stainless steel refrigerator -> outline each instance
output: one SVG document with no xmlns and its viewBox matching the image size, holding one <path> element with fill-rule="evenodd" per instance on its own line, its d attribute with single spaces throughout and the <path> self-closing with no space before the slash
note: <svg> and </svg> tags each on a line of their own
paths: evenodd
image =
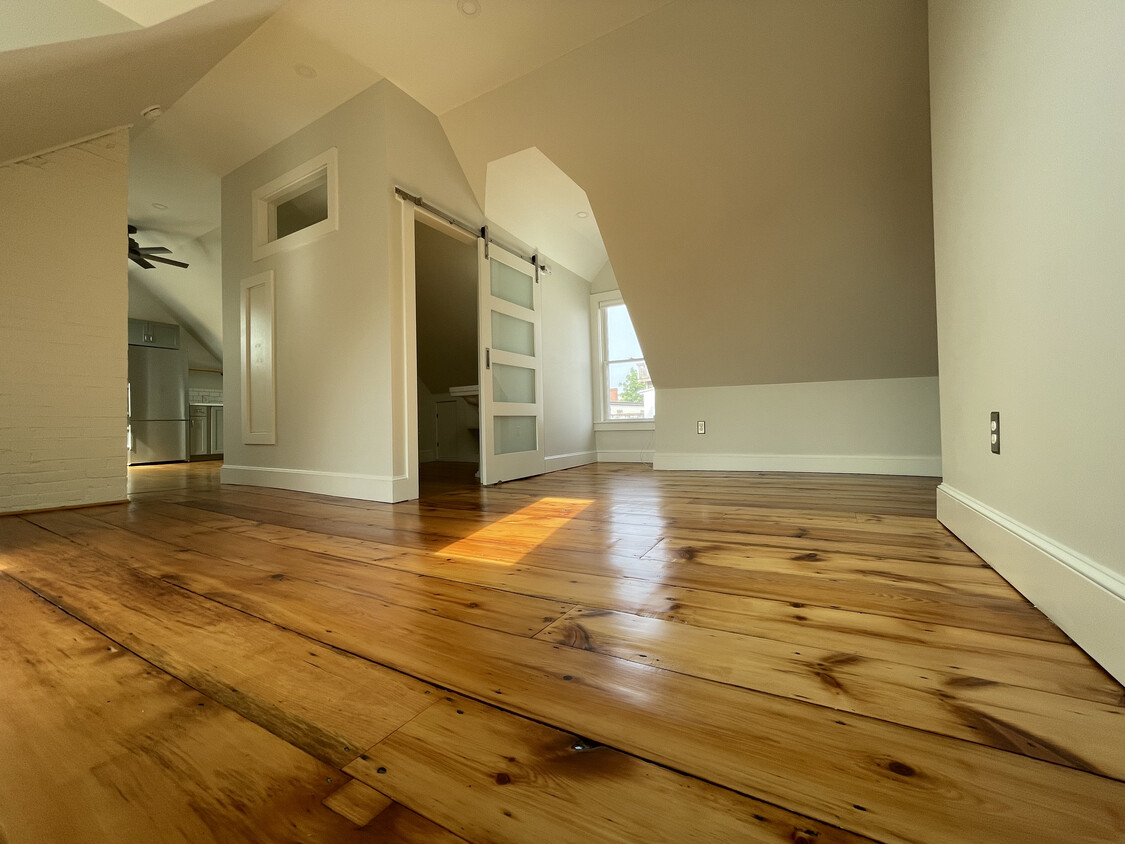
<svg viewBox="0 0 1125 844">
<path fill-rule="evenodd" d="M 128 347 L 128 365 L 129 465 L 161 462 L 184 461 L 188 459 L 187 368 L 186 350 L 136 345 Z"/>
</svg>

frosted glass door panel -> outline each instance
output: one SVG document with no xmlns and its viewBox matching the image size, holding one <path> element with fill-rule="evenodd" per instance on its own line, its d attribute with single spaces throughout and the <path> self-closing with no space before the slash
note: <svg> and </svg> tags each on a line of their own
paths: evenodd
<svg viewBox="0 0 1125 844">
<path fill-rule="evenodd" d="M 493 401 L 500 403 L 519 403 L 534 404 L 536 400 L 535 370 L 526 368 L 502 364 L 492 364 L 493 380 Z"/>
<path fill-rule="evenodd" d="M 534 339 L 534 323 L 519 319 L 497 311 L 492 311 L 492 336 L 493 348 L 501 350 L 529 356 L 535 356 Z"/>
<path fill-rule="evenodd" d="M 482 484 L 488 485 L 542 473 L 545 469 L 543 394 L 542 285 L 536 282 L 535 264 L 481 238 L 478 242 L 478 342 L 480 385 L 480 476 Z"/>
<path fill-rule="evenodd" d="M 532 277 L 493 258 L 491 262 L 491 295 L 530 310 L 534 310 L 534 282 Z"/>
<path fill-rule="evenodd" d="M 495 451 L 496 455 L 523 452 L 534 452 L 538 448 L 535 416 L 496 416 L 494 420 L 494 435 Z"/>
</svg>

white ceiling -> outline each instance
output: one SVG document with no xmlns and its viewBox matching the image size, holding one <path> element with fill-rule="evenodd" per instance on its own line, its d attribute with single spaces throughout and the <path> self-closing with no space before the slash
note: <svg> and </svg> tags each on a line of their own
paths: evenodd
<svg viewBox="0 0 1125 844">
<path fill-rule="evenodd" d="M 511 232 L 533 248 L 537 247 L 552 258 L 587 280 L 592 280 L 607 262 L 607 253 L 586 193 L 565 173 L 539 150 L 533 147 L 490 162 L 487 166 L 485 209 L 487 217 L 499 227 Z"/>
<path fill-rule="evenodd" d="M 211 2 L 211 0 L 37 0 L 33 4 L 22 0 L 0 0 L 0 20 L 4 20 L 4 28 L 0 30 L 0 50 L 13 50 L 131 31 L 159 24 Z"/>
<path fill-rule="evenodd" d="M 482 0 L 477 16 L 461 15 L 455 0 L 291 0 L 283 5 L 280 0 L 45 0 L 37 5 L 0 0 L 14 6 L 0 63 L 6 83 L 0 95 L 0 112 L 10 118 L 0 145 L 0 161 L 27 154 L 116 125 L 134 124 L 129 217 L 140 227 L 180 238 L 196 238 L 217 227 L 219 219 L 219 178 L 385 77 L 438 115 L 525 74 L 666 4 L 667 0 Z M 585 276 L 605 261 L 599 238 L 588 238 L 589 220 L 580 224 L 555 209 L 553 192 L 539 188 L 519 197 L 508 184 L 493 191 L 484 212 L 503 218 L 502 227 Z M 152 124 L 139 115 L 152 104 L 162 105 L 165 114 Z M 543 222 L 552 217 L 570 226 L 554 238 Z M 546 183 L 558 184 L 560 174 L 545 171 Z M 539 221 L 523 232 L 520 219 Z M 497 169 L 497 178 L 505 181 L 507 164 Z M 37 41 L 41 46 L 11 50 Z M 581 254 L 586 242 L 593 253 Z"/>
<path fill-rule="evenodd" d="M 753 384 L 930 375 L 935 365 L 925 6 L 893 0 L 812 3 L 693 0 L 482 0 L 479 16 L 462 16 L 453 0 L 276 0 L 216 0 L 153 26 L 101 35 L 92 18 L 87 38 L 0 52 L 0 162 L 131 122 L 151 103 L 165 106 L 164 117 L 133 129 L 131 214 L 147 226 L 145 245 L 189 239 L 205 257 L 217 235 L 220 176 L 383 77 L 437 114 L 484 213 L 524 242 L 564 264 L 563 220 L 579 197 L 554 165 L 579 182 L 593 204 L 652 369 L 661 386 Z M 218 282 L 218 269 L 192 256 L 192 274 Z M 199 337 L 222 333 L 200 316 Z M 121 20 L 96 16 L 100 26 L 128 26 Z M 522 179 L 534 189 L 516 192 L 512 183 Z M 28 21 L 5 15 L 9 30 Z M 186 285 L 186 272 L 168 285 Z"/>
<path fill-rule="evenodd" d="M 135 21 L 142 26 L 152 26 L 183 14 L 211 2 L 211 0 L 99 0 L 102 4 Z"/>
<path fill-rule="evenodd" d="M 12 159 L 112 127 L 132 124 L 129 215 L 149 243 L 166 243 L 182 250 L 193 240 L 213 238 L 220 216 L 220 178 L 384 77 L 438 115 L 528 73 L 667 4 L 668 0 L 480 0 L 480 12 L 471 18 L 460 13 L 455 0 L 288 0 L 215 0 L 202 4 L 191 0 L 45 0 L 38 5 L 0 1 L 26 10 L 11 17 L 0 57 L 0 113 L 5 115 L 0 161 Z M 535 149 L 496 164 L 489 196 L 479 196 L 487 216 L 511 234 L 589 279 L 605 264 L 605 250 L 592 218 L 576 219 L 575 211 L 590 208 L 581 190 Z M 170 308 L 167 292 L 189 284 L 187 275 L 161 266 L 142 275 Z M 202 314 L 183 314 L 185 326 L 197 322 L 200 341 L 211 349 L 222 327 Z M 157 103 L 165 112 L 153 123 L 139 113 Z M 192 277 L 210 273 L 218 278 L 218 264 L 193 267 Z M 534 104 L 529 102 L 528 120 L 536 120 Z"/>
<path fill-rule="evenodd" d="M 156 121 L 135 127 L 130 178 L 130 218 L 139 227 L 196 237 L 219 226 L 219 178 L 333 109 L 382 78 L 379 74 L 309 32 L 302 20 L 306 2 L 288 3 L 213 67 Z M 299 75 L 297 67 L 310 68 L 316 75 L 311 78 Z M 153 209 L 153 202 L 168 206 L 167 210 Z"/>
<path fill-rule="evenodd" d="M 888 0 L 772 2 L 680 0 L 443 115 L 440 120 L 476 196 L 489 196 L 497 161 L 535 146 L 582 185 L 597 214 L 598 224 L 657 387 L 669 388 L 932 376 L 937 371 L 925 4 Z"/>
<path fill-rule="evenodd" d="M 387 0 L 359 5 L 353 0 L 303 0 L 290 3 L 289 10 L 313 37 L 317 37 L 378 72 L 438 116 L 555 59 L 666 4 L 666 0 L 479 0 L 480 12 L 471 18 L 458 13 L 456 0 Z"/>
<path fill-rule="evenodd" d="M 17 0 L 0 0 L 0 17 L 4 22 L 4 27 L 0 29 L 0 50 L 14 50 L 78 39 L 129 31 L 141 28 L 137 22 L 95 0 L 38 0 L 34 4 Z"/>
<path fill-rule="evenodd" d="M 477 16 L 461 15 L 454 0 L 383 0 L 359 5 L 352 0 L 292 0 L 200 79 L 153 124 L 135 129 L 130 214 L 138 225 L 197 236 L 218 225 L 218 179 L 384 77 L 438 115 L 549 62 L 665 4 L 667 0 L 482 0 Z M 501 224 L 516 236 L 565 262 L 560 253 L 574 253 L 573 245 L 557 248 L 551 237 L 529 237 L 516 226 Z M 538 218 L 551 214 L 546 193 L 530 191 L 520 210 L 539 202 Z M 488 217 L 497 212 L 510 221 L 521 218 L 497 200 L 484 209 Z M 604 263 L 604 255 L 584 258 L 581 264 Z M 153 202 L 169 206 L 168 210 L 154 214 Z M 564 240 L 582 240 L 579 232 L 570 232 Z"/>
<path fill-rule="evenodd" d="M 216 0 L 158 25 L 107 33 L 96 22 L 97 15 L 76 14 L 69 23 L 87 27 L 82 32 L 68 31 L 69 40 L 0 51 L 0 112 L 3 116 L 3 130 L 0 134 L 0 161 L 7 161 L 140 120 L 140 113 L 151 104 L 170 105 L 280 7 L 284 0 Z M 31 16 L 22 10 L 40 5 L 6 0 L 22 12 L 4 17 L 4 29 L 9 41 L 19 42 L 18 32 L 32 33 L 46 26 L 43 16 Z M 50 21 L 66 15 L 67 0 L 49 0 L 42 8 Z M 86 4 L 86 13 L 95 8 Z"/>
</svg>

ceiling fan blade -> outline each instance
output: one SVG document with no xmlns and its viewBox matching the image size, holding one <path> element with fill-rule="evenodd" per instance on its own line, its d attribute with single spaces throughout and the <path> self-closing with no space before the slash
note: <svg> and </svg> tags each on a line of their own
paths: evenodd
<svg viewBox="0 0 1125 844">
<path fill-rule="evenodd" d="M 189 264 L 184 262 L 178 261 L 172 259 L 160 257 L 156 255 L 148 254 L 144 255 L 145 259 L 183 268 L 187 268 Z"/>
<path fill-rule="evenodd" d="M 155 267 L 156 266 L 150 263 L 142 256 L 138 254 L 130 252 L 128 258 L 147 270 Z"/>
<path fill-rule="evenodd" d="M 165 247 L 142 247 L 135 250 L 140 254 L 144 255 L 159 254 L 171 254 L 172 250 Z"/>
</svg>

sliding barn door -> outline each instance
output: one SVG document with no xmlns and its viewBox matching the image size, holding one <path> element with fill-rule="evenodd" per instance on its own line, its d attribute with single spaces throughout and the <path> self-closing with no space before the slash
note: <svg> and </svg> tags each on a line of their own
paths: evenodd
<svg viewBox="0 0 1125 844">
<path fill-rule="evenodd" d="M 482 238 L 478 242 L 479 268 L 479 356 L 480 390 L 481 482 L 487 485 L 544 472 L 542 354 L 541 331 L 541 292 L 534 265 Z"/>
</svg>

